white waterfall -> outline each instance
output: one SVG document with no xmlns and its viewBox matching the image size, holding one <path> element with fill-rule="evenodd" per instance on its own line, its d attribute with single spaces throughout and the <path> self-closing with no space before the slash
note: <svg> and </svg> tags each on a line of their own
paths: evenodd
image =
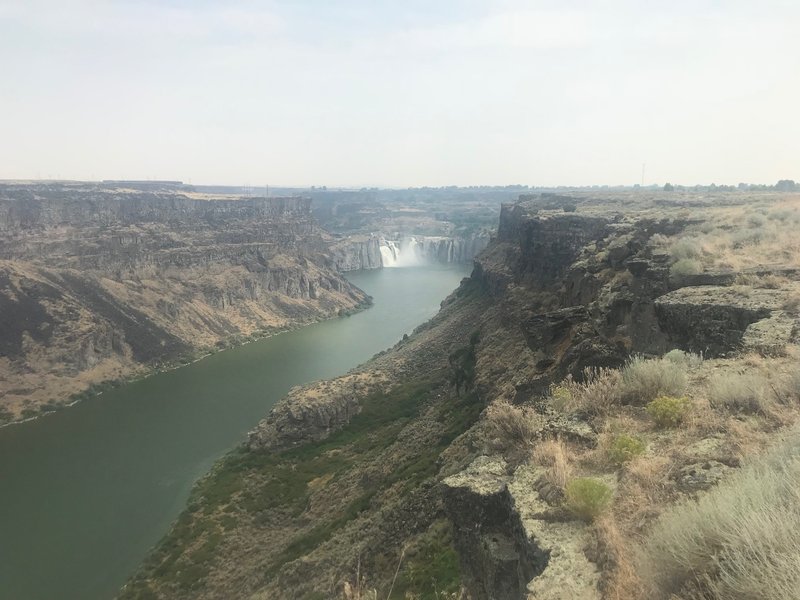
<svg viewBox="0 0 800 600">
<path fill-rule="evenodd" d="M 424 263 L 423 256 L 423 247 L 414 236 L 397 241 L 381 239 L 379 247 L 381 254 L 383 268 L 395 268 L 419 266 Z"/>
<path fill-rule="evenodd" d="M 420 266 L 429 263 L 450 263 L 457 262 L 466 263 L 487 245 L 489 239 L 488 235 L 467 239 L 438 236 L 409 236 L 396 240 L 379 239 L 379 246 L 383 268 L 392 268 Z"/>
<path fill-rule="evenodd" d="M 381 238 L 379 244 L 379 248 L 383 267 L 397 267 L 398 258 L 400 251 L 395 242 Z"/>
</svg>

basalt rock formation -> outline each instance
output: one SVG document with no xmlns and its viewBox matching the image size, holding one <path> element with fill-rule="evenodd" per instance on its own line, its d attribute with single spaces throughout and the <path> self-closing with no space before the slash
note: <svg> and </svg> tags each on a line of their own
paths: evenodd
<svg viewBox="0 0 800 600">
<path fill-rule="evenodd" d="M 251 336 L 263 335 L 349 311 L 365 301 L 365 295 L 342 278 L 330 264 L 327 242 L 310 214 L 310 200 L 303 198 L 220 200 L 194 199 L 177 193 L 153 193 L 75 185 L 53 186 L 5 186 L 0 189 L 0 413 L 6 420 L 35 415 L 43 406 L 49 409 L 96 383 L 124 377 Z"/>
<path fill-rule="evenodd" d="M 334 241 L 330 250 L 334 266 L 340 272 L 375 269 L 382 267 L 380 247 L 380 237 L 372 235 L 354 235 L 352 236 L 344 236 Z"/>
<path fill-rule="evenodd" d="M 733 288 L 712 300 L 703 287 L 681 287 L 670 276 L 670 259 L 653 242 L 657 235 L 673 235 L 693 223 L 681 212 L 624 214 L 593 201 L 546 196 L 503 206 L 497 236 L 476 258 L 473 272 L 443 304 L 439 314 L 389 350 L 337 380 L 293 390 L 251 433 L 247 443 L 223 460 L 197 485 L 187 510 L 122 592 L 121 598 L 339 598 L 347 581 L 397 594 L 459 593 L 462 585 L 472 599 L 601 598 L 603 555 L 587 553 L 589 532 L 585 524 L 551 505 L 553 493 L 534 466 L 513 464 L 497 455 L 484 408 L 497 400 L 537 407 L 541 431 L 591 447 L 597 436 L 590 424 L 555 411 L 541 400 L 550 384 L 568 376 L 581 379 L 587 367 L 621 366 L 632 354 L 661 354 L 672 348 L 728 353 L 750 339 L 759 340 L 756 329 L 771 322 L 790 337 L 799 330 L 776 290 L 735 300 Z"/>
</svg>

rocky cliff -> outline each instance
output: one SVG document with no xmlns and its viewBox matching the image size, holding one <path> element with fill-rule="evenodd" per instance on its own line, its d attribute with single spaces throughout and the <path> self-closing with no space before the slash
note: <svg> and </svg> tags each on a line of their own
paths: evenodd
<svg viewBox="0 0 800 600">
<path fill-rule="evenodd" d="M 503 206 L 497 236 L 476 259 L 472 275 L 444 302 L 438 315 L 391 349 L 343 377 L 293 390 L 250 435 L 248 443 L 221 461 L 194 490 L 189 508 L 123 591 L 122 597 L 197 598 L 339 598 L 346 583 L 397 597 L 441 597 L 441 593 L 475 599 L 557 599 L 613 597 L 607 572 L 617 567 L 617 555 L 597 541 L 600 535 L 557 503 L 562 491 L 544 477 L 546 469 L 527 462 L 531 447 L 516 448 L 526 460 L 503 458 L 488 406 L 500 404 L 520 407 L 504 437 L 524 426 L 519 415 L 531 415 L 530 439 L 568 441 L 590 458 L 605 430 L 583 415 L 557 408 L 547 391 L 554 382 L 583 380 L 587 368 L 619 367 L 634 354 L 660 355 L 672 348 L 723 354 L 741 351 L 742 345 L 762 343 L 772 329 L 797 342 L 797 310 L 791 308 L 792 286 L 742 296 L 729 286 L 724 293 L 708 294 L 702 278 L 679 280 L 660 242 L 697 224 L 678 204 L 651 210 L 652 204 L 624 214 L 620 198 L 533 198 Z"/>
<path fill-rule="evenodd" d="M 331 254 L 333 263 L 336 269 L 341 272 L 382 268 L 380 245 L 380 237 L 372 235 L 343 236 L 331 245 Z"/>
<path fill-rule="evenodd" d="M 328 245 L 311 215 L 309 199 L 297 198 L 222 200 L 195 199 L 175 193 L 148 193 L 73 185 L 69 186 L 4 186 L 0 191 L 0 375 L 1 407 L 5 420 L 31 416 L 44 407 L 50 409 L 99 382 L 124 377 L 155 366 L 192 358 L 199 352 L 254 336 L 263 335 L 351 310 L 366 299 L 329 265 Z"/>
</svg>

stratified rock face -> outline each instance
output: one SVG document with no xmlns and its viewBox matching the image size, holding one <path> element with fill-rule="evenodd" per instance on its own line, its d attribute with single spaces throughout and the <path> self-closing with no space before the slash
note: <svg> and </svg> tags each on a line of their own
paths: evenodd
<svg viewBox="0 0 800 600">
<path fill-rule="evenodd" d="M 6 418 L 31 413 L 42 403 L 63 400 L 94 382 L 125 376 L 143 366 L 171 361 L 241 336 L 260 335 L 324 318 L 357 306 L 365 297 L 329 266 L 328 245 L 314 221 L 307 198 L 200 200 L 174 194 L 109 191 L 90 187 L 10 186 L 0 188 L 0 329 L 3 351 L 0 360 L 0 386 Z"/>
<path fill-rule="evenodd" d="M 792 341 L 797 330 L 797 318 L 780 309 L 789 294 L 784 290 L 760 289 L 743 292 L 737 288 L 716 286 L 682 287 L 658 298 L 656 302 L 656 310 L 660 326 L 675 347 L 700 353 L 708 357 L 723 356 L 727 353 L 743 348 L 764 353 L 776 348 L 781 348 Z"/>
<path fill-rule="evenodd" d="M 490 240 L 488 233 L 482 233 L 469 236 L 452 237 L 430 236 L 415 236 L 414 238 L 418 246 L 417 252 L 423 260 L 428 262 L 466 264 L 470 263 L 488 244 Z"/>
<path fill-rule="evenodd" d="M 331 247 L 330 251 L 333 265 L 339 272 L 376 269 L 381 268 L 382 264 L 380 246 L 380 238 L 376 236 L 349 236 L 344 239 L 336 241 Z"/>
</svg>

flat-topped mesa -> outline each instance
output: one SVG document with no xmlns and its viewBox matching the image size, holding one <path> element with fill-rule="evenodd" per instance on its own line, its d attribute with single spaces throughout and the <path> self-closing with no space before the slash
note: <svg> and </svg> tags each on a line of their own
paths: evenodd
<svg viewBox="0 0 800 600">
<path fill-rule="evenodd" d="M 221 219 L 236 219 L 283 218 L 311 220 L 311 199 L 306 197 L 246 198 L 232 200 L 203 200 L 190 198 L 180 194 L 139 192 L 125 193 L 105 191 L 68 191 L 32 190 L 23 188 L 0 190 L 0 231 L 23 230 L 50 227 L 77 226 L 106 226 L 140 224 L 155 222 L 164 223 L 178 219 L 183 223 L 210 222 Z"/>
</svg>

